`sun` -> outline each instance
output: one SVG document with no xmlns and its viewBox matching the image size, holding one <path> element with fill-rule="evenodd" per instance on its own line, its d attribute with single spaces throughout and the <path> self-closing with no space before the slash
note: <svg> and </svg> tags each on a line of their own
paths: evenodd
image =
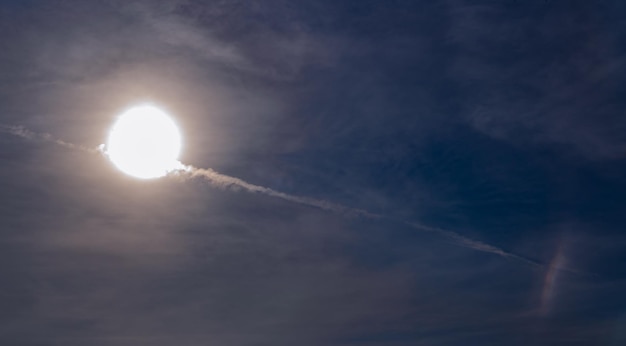
<svg viewBox="0 0 626 346">
<path fill-rule="evenodd" d="M 181 165 L 178 160 L 181 148 L 181 136 L 177 126 L 171 118 L 162 110 L 151 105 L 140 105 L 127 110 L 120 115 L 110 131 L 107 142 L 105 152 L 115 166 L 123 172 L 131 176 L 142 179 L 152 179 L 162 177 L 174 170 L 178 169 Z"/>
</svg>

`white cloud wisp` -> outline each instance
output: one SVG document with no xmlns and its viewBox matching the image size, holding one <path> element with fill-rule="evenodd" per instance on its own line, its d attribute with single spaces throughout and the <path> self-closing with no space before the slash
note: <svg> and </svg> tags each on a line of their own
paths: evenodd
<svg viewBox="0 0 626 346">
<path fill-rule="evenodd" d="M 468 238 L 456 232 L 420 224 L 415 222 L 401 220 L 355 208 L 350 207 L 324 200 L 289 194 L 266 187 L 250 183 L 238 178 L 222 174 L 210 169 L 198 168 L 180 163 L 177 170 L 171 171 L 170 175 L 193 178 L 200 178 L 217 188 L 235 190 L 242 190 L 252 193 L 257 193 L 294 203 L 315 208 L 349 217 L 361 217 L 371 219 L 384 219 L 402 224 L 417 230 L 437 234 L 451 241 L 456 245 L 477 251 L 494 254 L 505 258 L 515 260 L 536 267 L 543 267 L 543 265 L 527 258 L 511 253 L 495 246 Z M 0 132 L 7 133 L 30 140 L 37 140 L 55 144 L 66 148 L 78 150 L 93 154 L 107 154 L 103 144 L 97 148 L 90 148 L 60 140 L 47 133 L 36 133 L 21 126 L 0 124 Z"/>
</svg>

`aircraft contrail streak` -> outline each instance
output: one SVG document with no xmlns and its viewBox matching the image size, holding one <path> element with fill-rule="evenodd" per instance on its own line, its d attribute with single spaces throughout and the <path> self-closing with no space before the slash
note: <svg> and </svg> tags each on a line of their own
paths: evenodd
<svg viewBox="0 0 626 346">
<path fill-rule="evenodd" d="M 370 218 L 380 218 L 380 216 L 360 209 L 352 208 L 337 204 L 328 201 L 293 195 L 274 190 L 270 188 L 252 184 L 240 179 L 219 173 L 211 169 L 203 169 L 190 166 L 184 166 L 183 171 L 194 177 L 201 177 L 216 187 L 221 188 L 241 189 L 255 193 L 259 193 L 278 198 L 295 203 L 313 207 L 332 212 L 349 216 L 358 216 Z"/>
<path fill-rule="evenodd" d="M 523 262 L 532 266 L 543 267 L 542 264 L 526 258 L 506 251 L 498 247 L 468 238 L 452 231 L 424 225 L 418 223 L 394 219 L 394 218 L 360 209 L 345 206 L 324 200 L 289 194 L 266 187 L 250 183 L 238 178 L 219 173 L 211 169 L 198 168 L 182 164 L 169 174 L 202 178 L 213 186 L 222 189 L 243 190 L 253 193 L 258 193 L 288 201 L 294 203 L 307 206 L 350 217 L 361 217 L 371 219 L 383 219 L 399 223 L 417 230 L 437 234 L 450 240 L 457 245 L 478 251 L 494 254 L 506 258 Z M 78 150 L 89 153 L 106 153 L 102 146 L 95 148 L 91 148 L 71 143 L 58 139 L 47 133 L 36 133 L 21 126 L 8 125 L 0 124 L 0 131 L 30 140 L 37 140 L 52 143 L 66 148 Z"/>
<path fill-rule="evenodd" d="M 27 139 L 47 142 L 71 149 L 73 149 L 91 153 L 98 153 L 100 149 L 94 148 L 89 148 L 84 146 L 71 143 L 55 138 L 51 135 L 47 133 L 37 133 L 29 130 L 21 126 L 9 125 L 0 124 L 0 132 L 3 132 Z"/>
<path fill-rule="evenodd" d="M 375 219 L 385 219 L 398 222 L 417 230 L 429 232 L 441 235 L 458 245 L 478 251 L 485 252 L 520 261 L 533 266 L 543 266 L 539 263 L 485 243 L 467 238 L 455 232 L 408 221 L 399 221 L 383 215 L 373 213 L 360 209 L 353 208 L 322 200 L 288 194 L 271 189 L 263 186 L 251 184 L 241 179 L 222 174 L 210 169 L 203 169 L 190 166 L 183 166 L 182 171 L 193 177 L 200 177 L 204 179 L 214 186 L 220 188 L 242 189 L 254 193 L 260 193 L 292 202 L 321 209 L 331 212 L 349 216 L 356 216 Z"/>
</svg>

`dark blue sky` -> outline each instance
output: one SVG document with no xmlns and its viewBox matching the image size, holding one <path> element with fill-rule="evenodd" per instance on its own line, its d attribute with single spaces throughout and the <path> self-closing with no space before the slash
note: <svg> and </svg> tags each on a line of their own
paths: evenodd
<svg viewBox="0 0 626 346">
<path fill-rule="evenodd" d="M 626 5 L 619 1 L 277 1 L 5 0 L 0 1 L 0 246 L 0 343 L 8 345 L 386 345 L 464 346 L 483 345 L 626 345 L 626 121 L 624 114 L 626 83 Z M 17 126 L 70 143 L 93 148 L 104 142 L 109 128 L 121 110 L 143 101 L 158 104 L 176 118 L 184 135 L 183 163 L 218 171 L 270 189 L 362 209 L 385 217 L 374 219 L 342 215 L 260 194 L 217 188 L 202 180 L 163 179 L 146 182 L 123 176 L 104 158 L 36 137 L 13 136 L 6 126 Z M 410 224 L 440 229 L 431 233 Z"/>
</svg>

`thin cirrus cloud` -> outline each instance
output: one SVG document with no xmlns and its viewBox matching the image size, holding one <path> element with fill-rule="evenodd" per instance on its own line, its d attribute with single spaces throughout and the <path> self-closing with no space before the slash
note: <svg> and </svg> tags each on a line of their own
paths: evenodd
<svg viewBox="0 0 626 346">
<path fill-rule="evenodd" d="M 454 78 L 463 83 L 471 83 L 470 94 L 475 95 L 464 104 L 466 121 L 478 131 L 492 137 L 521 145 L 548 146 L 566 149 L 585 158 L 595 160 L 623 158 L 626 153 L 626 131 L 619 121 L 622 112 L 618 92 L 613 86 L 612 78 L 624 70 L 624 53 L 614 48 L 618 39 L 617 30 L 608 30 L 605 21 L 591 3 L 577 3 L 578 11 L 560 11 L 547 8 L 537 12 L 538 17 L 519 16 L 502 5 L 482 6 L 454 0 L 451 13 L 452 22 L 447 34 L 458 49 L 452 68 Z M 506 64 L 491 63 L 502 56 L 511 60 Z M 538 47 L 553 47 L 544 54 L 537 54 Z M 571 39 L 578 43 L 572 49 L 565 49 Z M 529 30 L 518 30 L 522 26 Z M 557 25 L 560 30 L 552 30 Z"/>
</svg>

